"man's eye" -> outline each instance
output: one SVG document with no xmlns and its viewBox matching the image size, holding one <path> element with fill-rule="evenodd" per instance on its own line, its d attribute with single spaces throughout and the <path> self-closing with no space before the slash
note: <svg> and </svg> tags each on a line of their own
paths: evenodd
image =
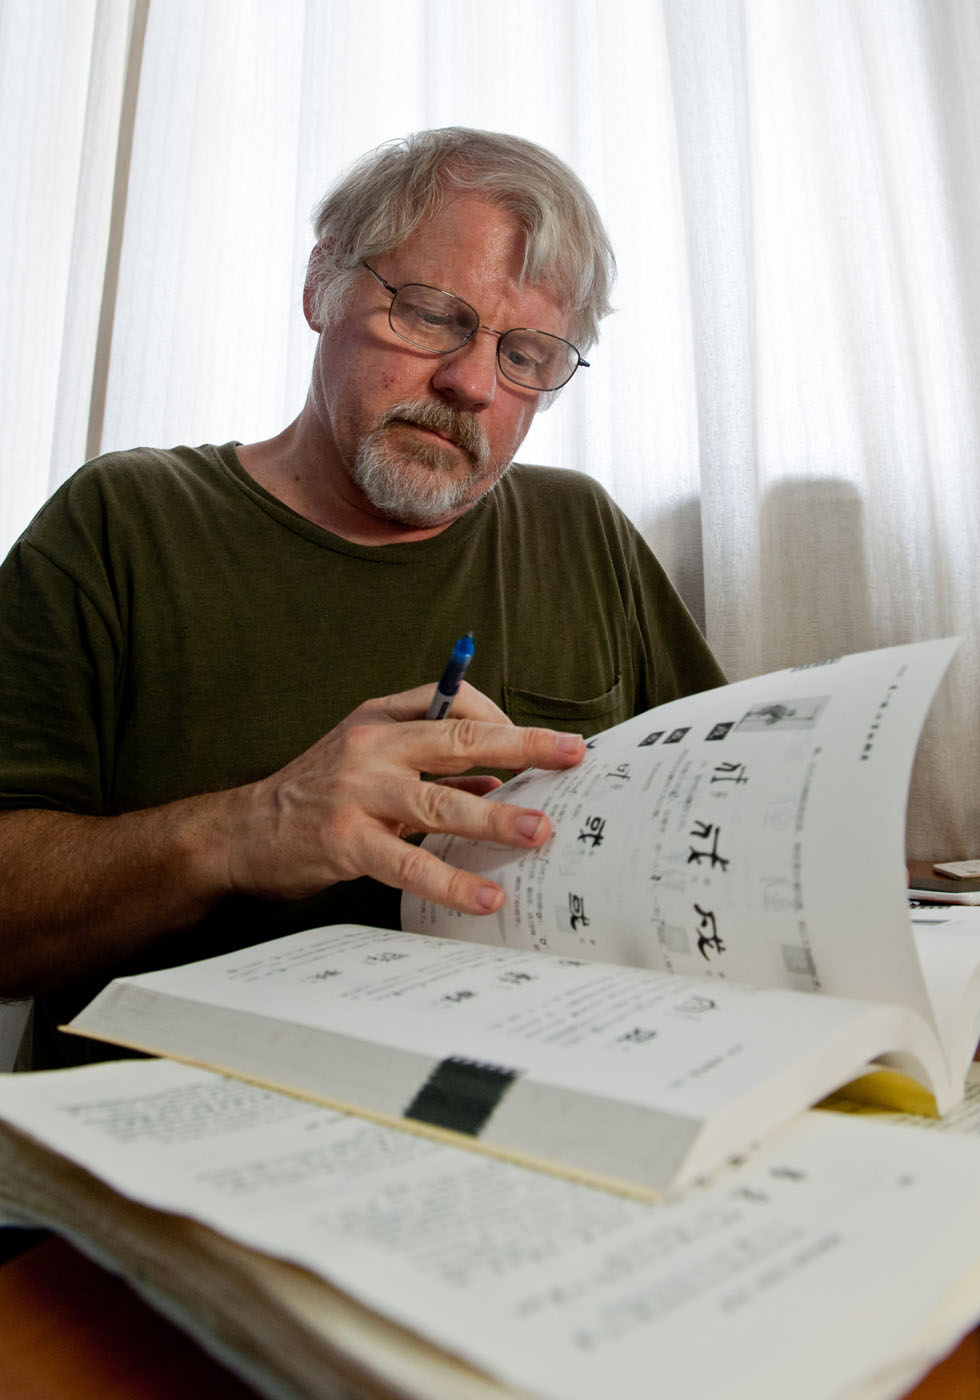
<svg viewBox="0 0 980 1400">
<path fill-rule="evenodd" d="M 427 338 L 438 337 L 439 341 L 463 343 L 473 331 L 472 321 L 465 308 L 424 297 L 412 298 L 403 298 L 397 303 L 396 314 L 407 334 Z"/>
<path fill-rule="evenodd" d="M 411 314 L 417 323 L 428 328 L 442 328 L 448 325 L 452 318 L 445 313 L 436 312 L 424 307 L 412 308 Z"/>
<path fill-rule="evenodd" d="M 506 346 L 506 358 L 508 365 L 517 370 L 540 372 L 549 366 L 554 357 L 551 353 L 541 347 L 524 343 Z"/>
<path fill-rule="evenodd" d="M 517 369 L 525 369 L 531 366 L 533 363 L 529 356 L 518 350 L 508 350 L 506 357 L 507 361 L 510 366 Z"/>
<path fill-rule="evenodd" d="M 444 306 L 433 305 L 425 300 L 415 300 L 407 298 L 401 298 L 398 304 L 398 310 L 403 317 L 423 326 L 445 326 L 451 317 Z"/>
</svg>

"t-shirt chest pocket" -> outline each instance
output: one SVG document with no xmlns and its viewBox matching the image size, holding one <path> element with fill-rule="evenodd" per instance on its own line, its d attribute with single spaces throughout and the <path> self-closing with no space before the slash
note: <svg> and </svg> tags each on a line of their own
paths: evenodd
<svg viewBox="0 0 980 1400">
<path fill-rule="evenodd" d="M 503 707 L 514 724 L 525 726 L 540 726 L 578 733 L 588 738 L 632 716 L 625 684 L 621 676 L 617 676 L 610 689 L 596 696 L 582 699 L 549 696 L 512 687 L 505 684 L 502 688 Z"/>
</svg>

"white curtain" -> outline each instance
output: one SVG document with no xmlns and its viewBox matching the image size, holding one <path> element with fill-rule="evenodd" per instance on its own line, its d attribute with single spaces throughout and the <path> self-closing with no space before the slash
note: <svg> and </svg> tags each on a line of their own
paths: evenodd
<svg viewBox="0 0 980 1400">
<path fill-rule="evenodd" d="M 925 857 L 980 855 L 980 738 L 975 711 L 980 665 L 973 611 L 980 592 L 980 4 L 974 0 L 496 0 L 492 6 L 464 0 L 0 0 L 0 264 L 3 274 L 0 393 L 5 451 L 0 463 L 0 550 L 7 546 L 52 489 L 89 455 L 134 444 L 257 438 L 279 430 L 301 407 L 313 347 L 300 302 L 312 204 L 354 156 L 390 137 L 424 126 L 462 124 L 514 131 L 548 145 L 580 171 L 604 214 L 619 256 L 618 309 L 578 378 L 533 428 L 522 458 L 578 467 L 598 476 L 636 521 L 669 568 L 731 677 L 875 645 L 960 632 L 965 641 L 930 719 L 910 805 L 909 854 Z"/>
</svg>

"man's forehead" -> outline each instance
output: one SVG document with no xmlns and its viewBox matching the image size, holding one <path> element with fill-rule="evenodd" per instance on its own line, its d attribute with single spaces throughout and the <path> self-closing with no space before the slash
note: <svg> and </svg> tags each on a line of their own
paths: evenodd
<svg viewBox="0 0 980 1400">
<path fill-rule="evenodd" d="M 417 261 L 484 266 L 499 272 L 506 270 L 514 281 L 530 285 L 525 275 L 528 247 L 528 234 L 515 215 L 505 208 L 482 199 L 457 196 L 444 201 L 419 222 L 408 236 L 392 247 L 392 255 Z"/>
</svg>

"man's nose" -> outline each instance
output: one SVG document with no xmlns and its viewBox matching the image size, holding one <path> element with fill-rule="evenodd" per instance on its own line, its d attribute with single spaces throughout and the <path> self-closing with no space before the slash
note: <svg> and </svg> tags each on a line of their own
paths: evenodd
<svg viewBox="0 0 980 1400">
<path fill-rule="evenodd" d="M 433 387 L 439 392 L 450 397 L 462 406 L 472 409 L 489 406 L 495 395 L 497 384 L 497 349 L 499 338 L 496 332 L 481 326 L 474 335 L 459 349 L 449 354 L 441 356 L 432 378 Z"/>
</svg>

